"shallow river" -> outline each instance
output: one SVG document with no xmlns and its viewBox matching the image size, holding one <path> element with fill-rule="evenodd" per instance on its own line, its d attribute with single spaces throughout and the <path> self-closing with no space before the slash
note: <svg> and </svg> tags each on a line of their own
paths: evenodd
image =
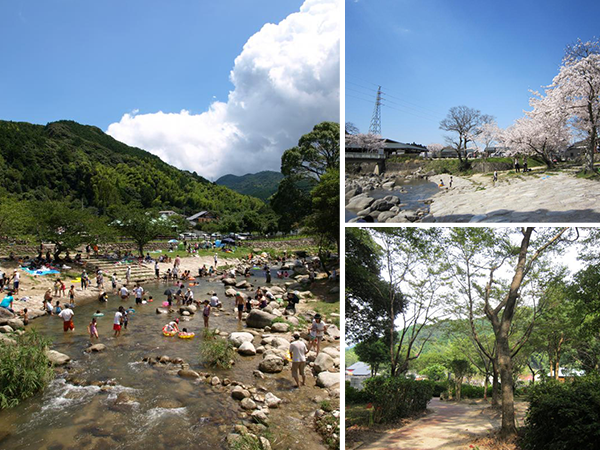
<svg viewBox="0 0 600 450">
<path fill-rule="evenodd" d="M 136 306 L 134 301 L 124 302 L 112 295 L 107 303 L 92 302 L 75 308 L 75 333 L 63 333 L 61 319 L 47 316 L 34 320 L 30 326 L 54 341 L 53 348 L 73 358 L 73 372 L 83 383 L 112 380 L 115 386 L 104 390 L 97 386 L 76 386 L 60 375 L 40 394 L 14 408 L 0 412 L 0 449 L 45 449 L 49 450 L 94 449 L 181 449 L 226 448 L 225 439 L 239 419 L 239 406 L 225 390 L 221 392 L 204 383 L 180 378 L 163 367 L 151 366 L 141 361 L 143 357 L 165 355 L 182 358 L 192 369 L 209 371 L 220 377 L 264 387 L 287 402 L 279 411 L 271 409 L 272 431 L 274 448 L 321 449 L 320 440 L 303 418 L 317 407 L 309 399 L 324 392 L 312 385 L 301 392 L 294 391 L 288 367 L 282 373 L 259 380 L 252 375 L 261 358 L 237 358 L 234 368 L 226 372 L 204 369 L 199 360 L 199 347 L 201 343 L 202 318 L 200 313 L 179 325 L 197 333 L 196 337 L 188 340 L 164 337 L 160 331 L 172 315 L 156 314 L 156 308 L 162 305 L 167 284 L 156 282 L 144 286 L 155 302 Z M 108 347 L 104 352 L 95 355 L 83 352 L 90 342 L 86 327 L 97 308 L 106 314 L 98 319 L 99 341 Z M 118 338 L 112 338 L 112 323 L 115 310 L 121 305 L 131 305 L 137 310 L 131 317 L 127 330 Z M 193 290 L 196 299 L 208 298 L 208 291 L 215 290 L 228 311 L 233 311 L 233 300 L 225 297 L 223 283 L 202 280 Z M 211 316 L 211 327 L 230 332 L 242 329 L 234 316 L 223 313 Z M 115 400 L 120 392 L 125 392 L 134 402 L 128 405 L 116 405 Z M 250 281 L 254 286 L 265 283 L 262 271 L 256 271 Z"/>
<path fill-rule="evenodd" d="M 402 204 L 407 205 L 401 208 L 404 210 L 416 210 L 426 206 L 422 201 L 429 199 L 435 194 L 439 192 L 437 183 L 422 179 L 411 179 L 399 184 L 406 190 L 406 192 L 383 190 L 374 190 L 369 192 L 369 196 L 375 199 L 383 198 L 389 195 L 399 197 Z M 358 216 L 356 211 L 345 209 L 345 220 L 346 222 Z"/>
</svg>

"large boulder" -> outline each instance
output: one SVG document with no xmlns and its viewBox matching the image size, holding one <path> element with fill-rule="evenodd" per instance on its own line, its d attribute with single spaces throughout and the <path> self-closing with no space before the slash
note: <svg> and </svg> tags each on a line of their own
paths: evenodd
<svg viewBox="0 0 600 450">
<path fill-rule="evenodd" d="M 4 308 L 0 308 L 0 324 L 4 325 L 4 320 L 12 319 L 12 318 L 16 317 L 15 314 L 11 313 L 8 309 Z"/>
<path fill-rule="evenodd" d="M 156 314 L 168 314 L 169 312 L 169 310 L 164 308 L 156 308 Z"/>
<path fill-rule="evenodd" d="M 340 373 L 324 372 L 320 372 L 317 377 L 317 383 L 316 381 L 317 386 L 324 388 L 329 388 L 340 384 Z"/>
<path fill-rule="evenodd" d="M 321 348 L 321 353 L 325 353 L 331 356 L 333 359 L 341 357 L 340 356 L 340 352 L 337 348 L 333 347 L 327 347 L 322 349 Z"/>
<path fill-rule="evenodd" d="M 101 352 L 105 350 L 106 350 L 106 346 L 103 344 L 100 343 L 92 345 L 85 350 L 87 353 L 96 352 Z"/>
<path fill-rule="evenodd" d="M 251 395 L 249 391 L 238 385 L 239 386 L 235 386 L 231 392 L 231 395 L 233 399 L 238 400 L 242 400 L 245 398 L 249 398 Z"/>
<path fill-rule="evenodd" d="M 235 286 L 237 282 L 235 279 L 236 278 L 225 278 L 221 281 L 227 286 Z"/>
<path fill-rule="evenodd" d="M 178 375 L 183 378 L 188 378 L 193 379 L 200 378 L 200 375 L 196 372 L 190 369 L 181 369 L 178 371 Z"/>
<path fill-rule="evenodd" d="M 325 353 L 319 353 L 314 362 L 314 369 L 317 374 L 323 372 L 327 371 L 334 366 L 334 362 L 333 358 L 329 355 Z"/>
<path fill-rule="evenodd" d="M 275 355 L 268 355 L 259 363 L 259 371 L 266 373 L 279 373 L 283 370 L 284 362 L 283 358 L 279 357 Z"/>
<path fill-rule="evenodd" d="M 278 323 L 273 323 L 271 327 L 271 331 L 275 332 L 284 333 L 288 331 L 290 326 L 288 323 L 276 322 Z"/>
<path fill-rule="evenodd" d="M 354 197 L 350 200 L 346 206 L 347 209 L 352 210 L 358 211 L 363 210 L 369 207 L 375 201 L 373 198 L 369 197 L 364 194 L 360 194 L 359 196 Z"/>
<path fill-rule="evenodd" d="M 191 314 L 195 314 L 197 312 L 197 308 L 196 306 L 192 304 L 193 305 L 185 305 L 181 307 L 180 308 L 180 313 L 183 314 L 183 312 L 187 312 Z"/>
<path fill-rule="evenodd" d="M 270 342 L 270 344 L 273 348 L 280 349 L 285 351 L 289 351 L 290 343 L 290 341 L 284 338 L 280 337 L 273 337 Z"/>
<path fill-rule="evenodd" d="M 230 287 L 225 290 L 225 295 L 228 297 L 233 297 L 235 296 L 237 291 L 234 289 Z"/>
<path fill-rule="evenodd" d="M 266 312 L 254 309 L 250 313 L 246 319 L 246 323 L 248 327 L 257 328 L 263 328 L 267 326 L 271 326 L 275 316 Z"/>
<path fill-rule="evenodd" d="M 265 396 L 265 403 L 267 407 L 272 408 L 278 408 L 282 400 L 271 393 L 269 391 Z"/>
<path fill-rule="evenodd" d="M 246 280 L 242 280 L 242 281 L 236 283 L 235 286 L 236 288 L 241 289 L 247 289 L 251 288 L 251 284 Z"/>
<path fill-rule="evenodd" d="M 239 346 L 238 351 L 238 353 L 243 356 L 252 356 L 256 355 L 256 350 L 252 343 L 250 342 L 244 342 Z"/>
<path fill-rule="evenodd" d="M 7 319 L 3 325 L 7 325 L 11 327 L 14 330 L 22 329 L 25 327 L 24 323 L 21 319 L 14 317 L 16 318 Z"/>
<path fill-rule="evenodd" d="M 0 326 L 0 333 L 10 333 L 14 331 L 13 328 L 8 325 L 2 325 L 4 326 Z"/>
<path fill-rule="evenodd" d="M 252 342 L 254 338 L 254 337 L 251 333 L 245 332 L 234 332 L 229 335 L 228 340 L 236 347 L 240 347 L 243 343 L 248 342 Z"/>
<path fill-rule="evenodd" d="M 341 335 L 340 331 L 337 327 L 337 326 L 333 324 L 329 324 L 327 329 L 326 334 L 335 339 L 339 339 Z"/>
<path fill-rule="evenodd" d="M 58 366 L 66 365 L 71 359 L 69 356 L 54 350 L 46 350 L 46 355 L 50 361 L 53 365 Z"/>
<path fill-rule="evenodd" d="M 279 295 L 283 295 L 285 292 L 286 291 L 282 288 L 278 286 L 273 286 L 269 288 L 270 292 L 275 296 Z"/>
<path fill-rule="evenodd" d="M 250 398 L 245 398 L 241 400 L 240 406 L 245 410 L 252 410 L 256 409 L 256 403 Z"/>
<path fill-rule="evenodd" d="M 13 339 L 9 337 L 4 334 L 0 334 L 0 343 L 7 345 L 15 345 L 17 344 L 16 340 Z"/>
</svg>

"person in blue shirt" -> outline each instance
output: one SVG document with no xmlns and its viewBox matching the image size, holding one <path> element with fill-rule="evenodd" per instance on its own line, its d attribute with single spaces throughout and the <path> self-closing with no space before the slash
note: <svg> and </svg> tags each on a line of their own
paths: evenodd
<svg viewBox="0 0 600 450">
<path fill-rule="evenodd" d="M 14 314 L 14 309 L 13 311 L 12 306 L 14 299 L 11 293 L 9 293 L 0 303 L 0 307 L 7 309 L 9 311 Z"/>
</svg>

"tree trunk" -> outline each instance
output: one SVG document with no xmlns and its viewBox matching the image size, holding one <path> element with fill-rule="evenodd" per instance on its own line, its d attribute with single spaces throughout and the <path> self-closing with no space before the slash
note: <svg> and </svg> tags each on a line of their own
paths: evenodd
<svg viewBox="0 0 600 450">
<path fill-rule="evenodd" d="M 492 362 L 493 375 L 492 386 L 492 400 L 491 407 L 499 407 L 500 388 L 498 380 L 499 378 L 498 366 L 497 357 Z"/>
<path fill-rule="evenodd" d="M 489 374 L 486 373 L 485 376 L 484 387 L 484 391 L 483 400 L 487 402 L 487 392 L 489 385 Z"/>
<path fill-rule="evenodd" d="M 500 436 L 504 439 L 511 436 L 516 435 L 517 431 L 515 423 L 514 404 L 513 379 L 512 374 L 512 363 L 511 352 L 508 340 L 508 328 L 504 327 L 498 334 L 498 363 L 500 371 L 502 396 L 502 426 Z"/>
</svg>

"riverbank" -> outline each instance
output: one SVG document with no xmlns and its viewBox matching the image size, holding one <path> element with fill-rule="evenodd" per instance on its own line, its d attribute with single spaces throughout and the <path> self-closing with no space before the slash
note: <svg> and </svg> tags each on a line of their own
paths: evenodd
<svg viewBox="0 0 600 450">
<path fill-rule="evenodd" d="M 79 448 L 138 448 L 150 445 L 180 449 L 195 448 L 200 441 L 213 448 L 237 448 L 235 442 L 254 436 L 267 438 L 272 449 L 326 449 L 339 438 L 339 384 L 340 378 L 339 331 L 333 323 L 339 319 L 339 285 L 320 272 L 311 284 L 302 267 L 288 261 L 289 271 L 298 270 L 289 279 L 276 279 L 268 286 L 262 270 L 252 270 L 250 278 L 242 276 L 247 261 L 237 260 L 236 278 L 201 278 L 191 287 L 197 299 L 205 298 L 208 292 L 216 292 L 225 306 L 211 313 L 211 329 L 236 347 L 235 365 L 228 370 L 210 368 L 201 360 L 199 349 L 204 343 L 202 315 L 192 307 L 161 309 L 165 287 L 173 284 L 154 280 L 143 284 L 149 295 L 153 295 L 156 302 L 137 306 L 129 325 L 119 338 L 112 338 L 112 317 L 117 306 L 133 304 L 121 302 L 115 295 L 110 295 L 108 303 L 82 302 L 75 309 L 75 332 L 63 333 L 59 318 L 45 316 L 28 325 L 52 340 L 57 359 L 63 365 L 57 368 L 57 377 L 43 393 L 14 408 L 0 412 L 0 418 L 6 426 L 6 437 L 0 436 L 0 444 L 19 448 L 35 448 L 41 441 L 53 448 L 70 448 L 70 443 L 76 442 Z M 307 386 L 294 390 L 286 351 L 295 329 L 307 337 L 306 330 L 316 311 L 324 313 L 323 304 L 328 306 L 325 318 L 330 326 L 319 356 L 313 351 L 308 354 Z M 244 322 L 238 322 L 231 291 L 251 297 L 259 285 L 282 300 L 290 290 L 299 290 L 301 298 L 295 316 L 285 315 L 284 301 L 273 302 L 264 310 L 244 315 Z M 197 334 L 192 340 L 164 337 L 160 331 L 163 324 L 178 317 L 182 326 Z M 97 320 L 100 338 L 97 352 L 92 350 L 86 328 L 92 314 L 99 308 L 104 315 Z M 181 267 L 193 271 L 206 262 L 200 258 L 183 257 Z M 161 265 L 161 271 L 173 265 Z"/>
<path fill-rule="evenodd" d="M 600 193 L 598 181 L 575 177 L 575 171 L 546 172 L 541 169 L 526 173 L 498 172 L 498 182 L 493 182 L 493 173 L 477 174 L 466 176 L 454 176 L 446 174 L 426 175 L 437 183 L 438 189 L 430 196 L 422 201 L 423 207 L 416 209 L 403 209 L 403 191 L 393 196 L 377 199 L 372 194 L 378 186 L 384 186 L 390 190 L 395 190 L 405 177 L 401 176 L 369 176 L 347 183 L 346 194 L 346 208 L 356 212 L 357 217 L 349 222 L 364 221 L 394 223 L 420 222 L 427 223 L 475 223 L 484 222 L 507 223 L 533 222 L 548 223 L 564 222 L 587 223 L 600 221 Z"/>
</svg>

